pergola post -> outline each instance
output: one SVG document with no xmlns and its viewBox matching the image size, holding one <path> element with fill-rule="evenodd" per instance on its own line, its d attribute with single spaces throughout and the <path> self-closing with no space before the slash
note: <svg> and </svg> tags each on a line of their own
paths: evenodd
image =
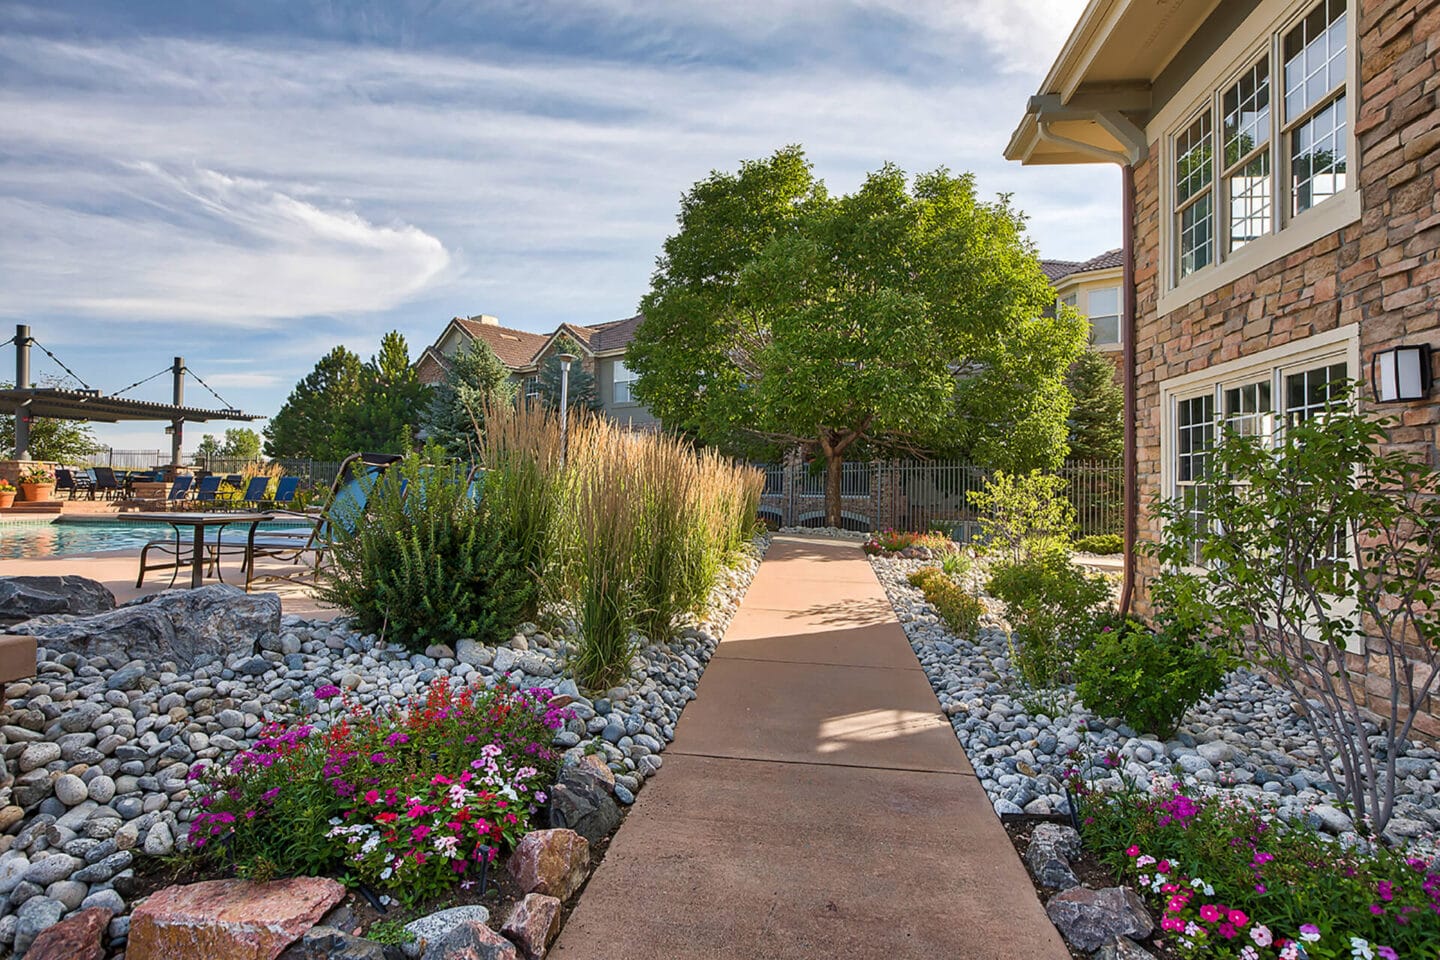
<svg viewBox="0 0 1440 960">
<path fill-rule="evenodd" d="M 30 347 L 31 343 L 30 326 L 23 324 L 17 324 L 15 337 L 16 359 L 15 389 L 24 389 L 30 387 Z M 19 460 L 29 460 L 30 426 L 28 419 L 28 404 L 20 403 L 15 406 L 15 442 L 14 459 Z"/>
<path fill-rule="evenodd" d="M 184 406 L 184 390 L 185 368 L 184 357 L 174 357 L 172 368 L 173 388 L 173 405 L 178 408 Z M 178 418 L 171 421 L 171 431 L 172 435 L 171 444 L 172 449 L 171 464 L 172 474 L 177 472 L 181 464 L 183 437 L 183 419 Z"/>
</svg>

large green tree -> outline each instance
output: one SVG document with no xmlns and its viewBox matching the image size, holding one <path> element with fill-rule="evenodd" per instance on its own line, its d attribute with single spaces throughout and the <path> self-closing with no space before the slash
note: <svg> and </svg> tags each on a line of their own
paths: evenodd
<svg viewBox="0 0 1440 960">
<path fill-rule="evenodd" d="M 540 401 L 553 410 L 559 407 L 562 382 L 562 372 L 558 354 L 565 353 L 580 356 L 580 349 L 569 337 L 563 336 L 557 340 L 554 348 L 538 372 L 537 383 Z M 567 406 L 572 409 L 598 410 L 601 406 L 595 378 L 578 360 L 571 364 L 567 389 Z"/>
<path fill-rule="evenodd" d="M 280 410 L 264 428 L 265 454 L 277 458 L 313 458 L 319 460 L 339 460 L 356 451 L 348 447 L 350 419 L 361 398 L 361 359 L 344 346 L 337 346 L 318 361 L 314 369 L 296 385 Z"/>
<path fill-rule="evenodd" d="M 453 456 L 466 457 L 471 455 L 475 441 L 476 423 L 482 421 L 486 405 L 514 402 L 514 387 L 509 370 L 486 343 L 478 339 L 451 357 L 444 380 L 433 388 L 422 422 L 427 442 L 438 444 Z"/>
<path fill-rule="evenodd" d="M 1108 357 L 1093 350 L 1086 350 L 1072 365 L 1065 381 L 1072 398 L 1072 407 L 1068 423 L 1069 455 L 1073 460 L 1102 461 L 1118 459 L 1123 453 L 1123 419 L 1124 395 L 1115 378 L 1115 366 Z"/>
<path fill-rule="evenodd" d="M 67 463 L 80 461 L 101 447 L 87 422 L 45 418 L 32 418 L 30 425 L 29 444 L 31 459 Z M 15 419 L 13 413 L 0 414 L 0 457 L 12 454 L 15 448 Z M 0 389 L 11 389 L 13 383 L 0 383 Z"/>
<path fill-rule="evenodd" d="M 382 336 L 379 352 L 360 368 L 360 400 L 346 420 L 346 445 L 353 451 L 372 451 L 390 453 L 406 453 L 413 447 L 415 434 L 428 400 L 428 388 L 420 382 L 411 363 L 406 339 L 397 331 L 392 331 Z"/>
<path fill-rule="evenodd" d="M 646 315 L 626 359 L 639 376 L 636 393 L 662 419 L 709 442 L 736 448 L 746 439 L 801 445 L 828 465 L 827 522 L 839 524 L 841 467 L 855 449 L 959 450 L 1007 470 L 1051 465 L 1063 458 L 1069 401 L 1063 373 L 1083 348 L 1085 329 L 1078 316 L 1044 317 L 1053 295 L 1023 232 L 1023 218 L 1004 197 L 990 203 L 977 199 L 972 175 L 953 176 L 943 169 L 913 179 L 889 164 L 869 176 L 853 195 L 830 197 L 798 146 L 785 148 L 765 160 L 743 162 L 738 173 L 714 172 L 682 198 L 678 232 L 666 241 L 641 310 Z"/>
</svg>

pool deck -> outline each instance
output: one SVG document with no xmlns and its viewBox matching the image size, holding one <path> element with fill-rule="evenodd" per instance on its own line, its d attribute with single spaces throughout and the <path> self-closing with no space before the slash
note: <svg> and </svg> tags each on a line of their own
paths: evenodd
<svg viewBox="0 0 1440 960">
<path fill-rule="evenodd" d="M 143 587 L 137 589 L 135 583 L 139 562 L 139 550 L 121 550 L 37 558 L 0 560 L 0 576 L 51 576 L 78 575 L 100 581 L 115 595 L 118 604 L 145 594 L 155 594 L 170 587 L 170 577 L 166 571 L 152 571 L 148 573 Z M 283 613 L 299 615 L 311 619 L 333 619 L 341 612 L 319 602 L 308 588 L 293 583 L 267 584 L 265 592 L 274 592 L 281 596 Z M 221 572 L 225 582 L 243 585 L 239 556 L 221 559 Z M 189 581 L 189 572 L 187 567 L 176 580 L 177 587 Z M 216 582 L 208 577 L 206 583 Z"/>
</svg>

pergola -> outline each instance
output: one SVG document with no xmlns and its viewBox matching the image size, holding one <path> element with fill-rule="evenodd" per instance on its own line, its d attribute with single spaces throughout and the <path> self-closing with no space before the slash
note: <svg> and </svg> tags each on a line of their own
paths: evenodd
<svg viewBox="0 0 1440 960">
<path fill-rule="evenodd" d="M 17 460 L 29 459 L 30 422 L 34 417 L 110 423 L 125 421 L 157 421 L 170 423 L 172 466 L 180 465 L 184 423 L 218 420 L 253 421 L 263 418 L 231 408 L 217 410 L 185 406 L 184 398 L 186 368 L 183 357 L 175 357 L 171 369 L 173 388 L 173 403 L 165 403 L 107 395 L 92 389 L 41 388 L 30 385 L 30 351 L 33 340 L 28 325 L 18 325 L 14 341 L 16 349 L 16 387 L 0 391 L 0 407 L 13 410 L 16 418 L 14 455 Z"/>
</svg>

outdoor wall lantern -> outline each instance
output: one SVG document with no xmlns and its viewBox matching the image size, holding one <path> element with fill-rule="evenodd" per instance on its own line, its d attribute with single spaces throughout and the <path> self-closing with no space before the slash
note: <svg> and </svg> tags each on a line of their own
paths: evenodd
<svg viewBox="0 0 1440 960">
<path fill-rule="evenodd" d="M 1376 401 L 1382 403 L 1415 401 L 1425 399 L 1432 385 L 1432 350 L 1430 344 L 1410 345 L 1377 352 L 1372 356 L 1371 381 Z"/>
</svg>

